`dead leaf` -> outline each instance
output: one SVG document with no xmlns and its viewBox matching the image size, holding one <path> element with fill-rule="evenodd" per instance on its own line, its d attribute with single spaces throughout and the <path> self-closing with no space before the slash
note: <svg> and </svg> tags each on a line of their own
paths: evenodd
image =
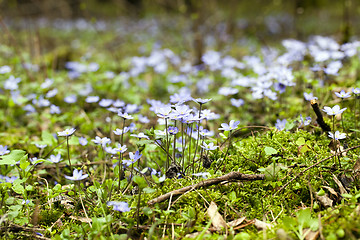
<svg viewBox="0 0 360 240">
<path fill-rule="evenodd" d="M 336 176 L 336 175 L 333 174 L 333 178 L 335 182 L 338 186 L 341 194 L 347 194 L 347 192 L 343 185 L 342 184 Z"/>
<path fill-rule="evenodd" d="M 336 140 L 331 140 L 328 146 L 330 149 L 331 154 L 334 154 L 344 151 L 344 147 L 340 145 L 340 141 L 338 140 L 334 141 Z M 341 153 L 341 156 L 345 157 L 346 156 L 346 152 L 342 152 L 344 153 Z"/>
<path fill-rule="evenodd" d="M 321 204 L 322 205 L 325 207 L 332 207 L 333 205 L 333 200 L 330 199 L 327 194 L 326 194 L 322 196 L 319 196 L 316 192 L 315 194 L 316 198 Z"/>
<path fill-rule="evenodd" d="M 329 192 L 337 197 L 338 197 L 338 195 L 336 191 L 332 188 L 327 186 L 322 186 L 322 188 L 324 188 L 328 190 Z"/>
<path fill-rule="evenodd" d="M 84 217 L 74 216 L 70 216 L 71 219 L 81 221 L 79 222 L 87 223 L 91 223 L 92 221 L 92 219 Z"/>
<path fill-rule="evenodd" d="M 246 218 L 247 217 L 242 217 L 240 218 L 227 223 L 228 226 L 231 227 L 235 227 L 241 224 Z"/>
<path fill-rule="evenodd" d="M 218 211 L 217 210 L 218 208 L 215 202 L 212 201 L 210 204 L 209 208 L 207 209 L 207 213 L 210 218 L 212 222 L 213 227 L 217 229 L 217 230 L 221 230 L 221 228 L 223 228 L 227 229 L 227 225 L 225 221 Z"/>
<path fill-rule="evenodd" d="M 305 240 L 315 240 L 320 236 L 320 232 L 318 231 L 315 232 L 308 228 L 307 228 L 303 230 L 305 235 Z"/>
<path fill-rule="evenodd" d="M 256 218 L 254 224 L 257 229 L 259 230 L 263 230 L 268 229 L 273 227 L 273 225 L 268 223 L 266 223 L 257 219 Z"/>
<path fill-rule="evenodd" d="M 358 178 L 360 175 L 360 160 L 358 159 L 355 164 L 354 167 L 353 171 L 354 171 L 355 174 Z"/>
<path fill-rule="evenodd" d="M 186 238 L 193 239 L 199 236 L 202 232 L 193 232 L 195 233 L 188 234 L 184 237 Z M 208 229 L 207 231 L 206 229 L 205 234 L 211 234 L 211 233 Z"/>
</svg>

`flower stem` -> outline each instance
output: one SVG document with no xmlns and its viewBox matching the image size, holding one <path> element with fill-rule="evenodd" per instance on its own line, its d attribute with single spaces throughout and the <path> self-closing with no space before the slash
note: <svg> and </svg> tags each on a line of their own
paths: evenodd
<svg viewBox="0 0 360 240">
<path fill-rule="evenodd" d="M 66 136 L 67 147 L 68 159 L 71 172 L 72 170 L 72 168 L 70 156 L 69 143 L 69 136 Z"/>
</svg>

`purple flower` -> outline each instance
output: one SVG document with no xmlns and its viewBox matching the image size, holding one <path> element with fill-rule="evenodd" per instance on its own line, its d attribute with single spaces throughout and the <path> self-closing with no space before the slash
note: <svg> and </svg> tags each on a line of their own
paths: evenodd
<svg viewBox="0 0 360 240">
<path fill-rule="evenodd" d="M 124 113 L 119 112 L 118 115 L 119 116 L 123 118 L 124 119 L 133 119 L 133 117 L 127 113 L 126 112 Z"/>
<path fill-rule="evenodd" d="M 214 146 L 214 143 L 212 142 L 208 144 L 206 144 L 205 141 L 203 145 L 201 145 L 201 149 L 202 148 L 209 151 L 210 150 L 216 150 L 214 149 L 218 148 L 218 146 Z"/>
<path fill-rule="evenodd" d="M 170 135 L 174 135 L 178 133 L 178 128 L 176 127 L 171 126 L 169 127 L 168 128 L 168 132 Z"/>
<path fill-rule="evenodd" d="M 196 98 L 198 99 L 193 99 L 194 102 L 195 100 L 195 102 L 200 104 L 201 105 L 206 103 L 212 100 L 213 99 L 208 99 Z"/>
<path fill-rule="evenodd" d="M 50 104 L 50 114 L 60 114 L 61 112 L 60 108 L 57 106 L 52 104 L 51 106 Z"/>
<path fill-rule="evenodd" d="M 192 174 L 194 176 L 203 177 L 201 178 L 207 179 L 208 175 L 211 175 L 207 172 L 201 172 Z"/>
<path fill-rule="evenodd" d="M 68 129 L 63 130 L 65 131 L 57 132 L 58 134 L 58 136 L 65 136 L 67 137 L 72 135 L 76 130 L 75 128 L 72 128 Z"/>
<path fill-rule="evenodd" d="M 42 149 L 48 146 L 45 144 L 41 144 L 35 143 L 35 146 L 40 149 Z"/>
<path fill-rule="evenodd" d="M 335 95 L 340 98 L 345 99 L 343 98 L 348 98 L 352 95 L 351 94 L 350 92 L 347 93 L 343 90 L 339 91 L 341 92 L 335 92 Z"/>
<path fill-rule="evenodd" d="M 132 134 L 129 136 L 140 138 L 138 139 L 145 138 L 149 140 L 149 137 L 143 133 L 141 132 L 138 134 Z"/>
<path fill-rule="evenodd" d="M 139 151 L 136 151 L 135 154 L 131 152 L 129 152 L 129 155 L 130 159 L 134 161 L 134 162 L 141 158 L 142 154 L 139 153 Z"/>
<path fill-rule="evenodd" d="M 102 107 L 109 107 L 113 102 L 113 100 L 111 99 L 102 99 L 101 101 L 100 99 L 99 105 Z"/>
<path fill-rule="evenodd" d="M 70 95 L 64 98 L 64 100 L 65 102 L 70 104 L 71 103 L 75 103 L 77 100 L 77 96 L 75 95 Z"/>
<path fill-rule="evenodd" d="M 111 143 L 111 140 L 108 138 L 107 137 L 101 138 L 97 136 L 96 135 L 95 139 L 92 140 L 94 143 L 98 145 L 102 145 L 103 148 L 104 146 L 105 148 L 106 144 Z"/>
<path fill-rule="evenodd" d="M 306 101 L 311 101 L 313 99 L 318 99 L 318 98 L 313 96 L 313 93 L 308 93 L 304 92 L 303 95 Z"/>
<path fill-rule="evenodd" d="M 220 129 L 218 130 L 229 131 L 233 130 L 237 128 L 240 122 L 240 121 L 231 120 L 229 124 L 225 123 L 223 123 L 221 124 L 221 128 L 218 128 Z"/>
<path fill-rule="evenodd" d="M 107 201 L 107 206 L 113 206 L 113 210 L 121 212 L 129 212 L 130 210 L 130 209 L 127 202 L 113 201 L 109 201 L 108 203 Z"/>
<path fill-rule="evenodd" d="M 345 133 L 341 133 L 338 131 L 336 131 L 334 135 L 331 131 L 330 133 L 329 131 L 328 136 L 333 139 L 337 140 L 341 139 L 345 139 L 346 138 L 346 134 Z"/>
<path fill-rule="evenodd" d="M 89 96 L 84 100 L 88 103 L 93 103 L 98 102 L 100 98 L 98 97 L 100 96 Z"/>
<path fill-rule="evenodd" d="M 332 116 L 330 115 L 335 115 L 343 113 L 347 108 L 340 109 L 340 106 L 338 105 L 336 105 L 332 108 L 325 106 L 323 110 L 325 112 L 329 115 Z"/>
<path fill-rule="evenodd" d="M 127 149 L 126 145 L 121 146 L 121 144 L 118 144 L 118 147 L 116 149 L 118 152 L 123 153 L 127 150 Z"/>
<path fill-rule="evenodd" d="M 82 180 L 88 177 L 88 174 L 86 174 L 82 175 L 82 170 L 78 171 L 77 169 L 74 169 L 73 174 L 73 176 L 66 176 L 65 174 L 65 178 L 71 180 L 75 181 Z"/>
<path fill-rule="evenodd" d="M 277 119 L 275 125 L 276 128 L 280 131 L 284 130 L 286 125 L 287 121 L 286 119 L 280 120 L 281 119 Z"/>
<path fill-rule="evenodd" d="M 128 127 L 124 127 L 123 131 L 122 129 L 118 129 L 117 127 L 117 129 L 113 131 L 115 135 L 122 135 L 124 133 L 128 132 L 130 129 Z"/>
<path fill-rule="evenodd" d="M 355 95 L 360 94 L 360 88 L 353 88 L 352 91 Z"/>
<path fill-rule="evenodd" d="M 83 146 L 87 145 L 88 142 L 86 138 L 84 137 L 80 137 L 79 140 L 79 144 Z"/>
<path fill-rule="evenodd" d="M 7 146 L 0 145 L 0 156 L 6 155 L 6 154 L 10 153 L 10 150 L 7 150 Z"/>
<path fill-rule="evenodd" d="M 59 163 L 62 159 L 61 158 L 61 154 L 56 154 L 58 155 L 50 155 L 49 161 L 51 161 L 53 163 Z"/>
<path fill-rule="evenodd" d="M 240 107 L 240 106 L 244 105 L 244 100 L 242 99 L 237 99 L 231 98 L 230 100 L 232 105 L 236 107 Z"/>
</svg>

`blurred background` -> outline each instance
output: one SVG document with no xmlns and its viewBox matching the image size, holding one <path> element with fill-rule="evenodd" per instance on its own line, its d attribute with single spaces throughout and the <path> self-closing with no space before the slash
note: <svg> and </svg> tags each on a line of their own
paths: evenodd
<svg viewBox="0 0 360 240">
<path fill-rule="evenodd" d="M 43 53 L 53 49 L 60 44 L 61 39 L 67 43 L 70 35 L 63 35 L 70 30 L 80 31 L 93 31 L 104 39 L 100 44 L 113 52 L 121 49 L 122 53 L 126 52 L 130 54 L 138 53 L 138 48 L 132 53 L 133 48 L 126 48 L 126 41 L 142 42 L 142 48 L 146 48 L 145 42 L 157 43 L 179 52 L 191 49 L 195 64 L 201 63 L 201 58 L 206 48 L 210 47 L 215 50 L 222 51 L 232 44 L 243 44 L 244 38 L 248 41 L 255 41 L 265 46 L 270 46 L 282 39 L 291 38 L 307 41 L 309 37 L 316 35 L 333 36 L 340 44 L 356 39 L 360 32 L 360 1 L 356 0 L 228 0 L 82 0 L 0 0 L 1 18 L 1 30 L 8 34 L 1 34 L 0 42 L 12 44 L 14 40 L 10 33 L 27 30 L 22 36 L 16 35 L 18 44 L 28 44 L 33 56 L 37 51 Z M 106 30 L 114 32 L 116 36 L 106 40 L 106 35 L 102 33 Z M 94 41 L 93 35 L 86 35 L 82 33 L 83 40 Z M 47 29 L 45 33 L 36 29 Z M 39 49 L 34 48 L 37 44 Z"/>
</svg>

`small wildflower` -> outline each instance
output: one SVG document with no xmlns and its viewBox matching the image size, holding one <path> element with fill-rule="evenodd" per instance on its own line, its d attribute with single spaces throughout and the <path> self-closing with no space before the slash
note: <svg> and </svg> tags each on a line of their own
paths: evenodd
<svg viewBox="0 0 360 240">
<path fill-rule="evenodd" d="M 335 92 L 335 95 L 340 98 L 345 99 L 343 98 L 348 98 L 352 95 L 351 94 L 350 92 L 347 93 L 343 90 L 339 91 L 341 92 Z"/>
<path fill-rule="evenodd" d="M 127 113 L 126 112 L 124 113 L 119 112 L 118 115 L 119 116 L 123 118 L 124 119 L 133 119 L 133 117 Z"/>
<path fill-rule="evenodd" d="M 10 150 L 7 149 L 7 146 L 0 145 L 0 156 L 6 155 L 6 154 L 10 153 Z"/>
<path fill-rule="evenodd" d="M 130 159 L 136 161 L 141 158 L 142 154 L 139 153 L 139 151 L 136 151 L 135 154 L 131 152 L 129 152 L 129 155 Z"/>
<path fill-rule="evenodd" d="M 206 172 L 201 172 L 192 174 L 194 176 L 201 177 L 205 179 L 207 179 L 208 175 L 210 175 L 210 173 Z"/>
<path fill-rule="evenodd" d="M 110 202 L 107 202 L 107 206 L 113 206 L 113 210 L 121 212 L 129 212 L 130 210 L 130 209 L 127 202 L 112 201 L 108 201 Z"/>
<path fill-rule="evenodd" d="M 341 133 L 338 131 L 336 131 L 334 135 L 331 131 L 330 133 L 329 131 L 328 136 L 333 139 L 337 140 L 344 139 L 346 138 L 346 134 L 345 133 Z"/>
<path fill-rule="evenodd" d="M 314 99 L 317 100 L 318 98 L 313 96 L 313 93 L 308 93 L 304 92 L 303 95 L 306 101 L 310 101 Z"/>
<path fill-rule="evenodd" d="M 229 131 L 233 130 L 237 128 L 240 122 L 240 121 L 231 120 L 229 124 L 225 123 L 223 123 L 221 124 L 221 128 L 218 128 L 220 129 L 218 130 Z"/>
<path fill-rule="evenodd" d="M 48 146 L 45 144 L 41 144 L 35 143 L 35 146 L 40 149 L 42 149 Z"/>
<path fill-rule="evenodd" d="M 279 131 L 280 131 L 284 130 L 286 125 L 287 121 L 286 119 L 280 120 L 281 119 L 277 119 L 275 126 Z"/>
<path fill-rule="evenodd" d="M 218 148 L 218 146 L 214 146 L 214 143 L 212 142 L 208 144 L 206 144 L 205 141 L 203 145 L 201 145 L 201 149 L 202 148 L 209 151 L 210 150 L 214 150 Z"/>
<path fill-rule="evenodd" d="M 79 140 L 79 144 L 83 146 L 87 145 L 88 142 L 86 138 L 84 137 L 80 137 Z"/>
<path fill-rule="evenodd" d="M 325 106 L 323 110 L 325 112 L 329 115 L 331 116 L 332 115 L 337 115 L 343 113 L 347 108 L 340 109 L 340 106 L 339 105 L 335 105 L 333 108 Z"/>
<path fill-rule="evenodd" d="M 58 136 L 65 136 L 67 137 L 72 135 L 76 130 L 75 128 L 72 128 L 68 129 L 63 130 L 65 131 L 57 132 L 58 134 Z"/>
<path fill-rule="evenodd" d="M 83 176 L 82 171 L 83 170 L 78 171 L 80 170 L 74 169 L 73 174 L 73 176 L 66 176 L 65 174 L 65 177 L 66 179 L 75 181 L 82 180 L 88 177 L 88 174 L 84 174 Z"/>
<path fill-rule="evenodd" d="M 61 158 L 61 154 L 56 154 L 58 155 L 50 155 L 49 161 L 51 161 L 53 163 L 59 163 L 62 159 Z"/>
<path fill-rule="evenodd" d="M 141 132 L 137 134 L 132 134 L 129 136 L 140 138 L 138 139 L 145 138 L 149 140 L 149 137 L 143 133 Z"/>
<path fill-rule="evenodd" d="M 360 94 L 360 88 L 353 88 L 352 91 L 355 95 Z"/>
<path fill-rule="evenodd" d="M 108 138 L 107 137 L 101 138 L 97 136 L 96 135 L 95 139 L 92 140 L 94 143 L 98 145 L 102 145 L 104 148 L 106 144 L 111 143 L 111 140 Z"/>
<path fill-rule="evenodd" d="M 123 153 L 127 150 L 127 149 L 126 145 L 122 145 L 121 147 L 121 144 L 118 144 L 118 147 L 116 149 L 118 152 Z"/>
<path fill-rule="evenodd" d="M 193 101 L 195 101 L 197 103 L 202 104 L 200 105 L 205 104 L 213 99 L 209 98 L 211 99 L 207 99 L 197 98 L 198 99 L 193 99 Z"/>
<path fill-rule="evenodd" d="M 128 127 L 124 127 L 123 131 L 122 129 L 118 129 L 118 128 L 112 132 L 116 135 L 122 135 L 124 133 L 128 132 L 130 129 Z"/>
<path fill-rule="evenodd" d="M 176 135 L 178 132 L 178 128 L 176 127 L 170 126 L 168 129 L 168 133 L 171 135 Z"/>
</svg>

